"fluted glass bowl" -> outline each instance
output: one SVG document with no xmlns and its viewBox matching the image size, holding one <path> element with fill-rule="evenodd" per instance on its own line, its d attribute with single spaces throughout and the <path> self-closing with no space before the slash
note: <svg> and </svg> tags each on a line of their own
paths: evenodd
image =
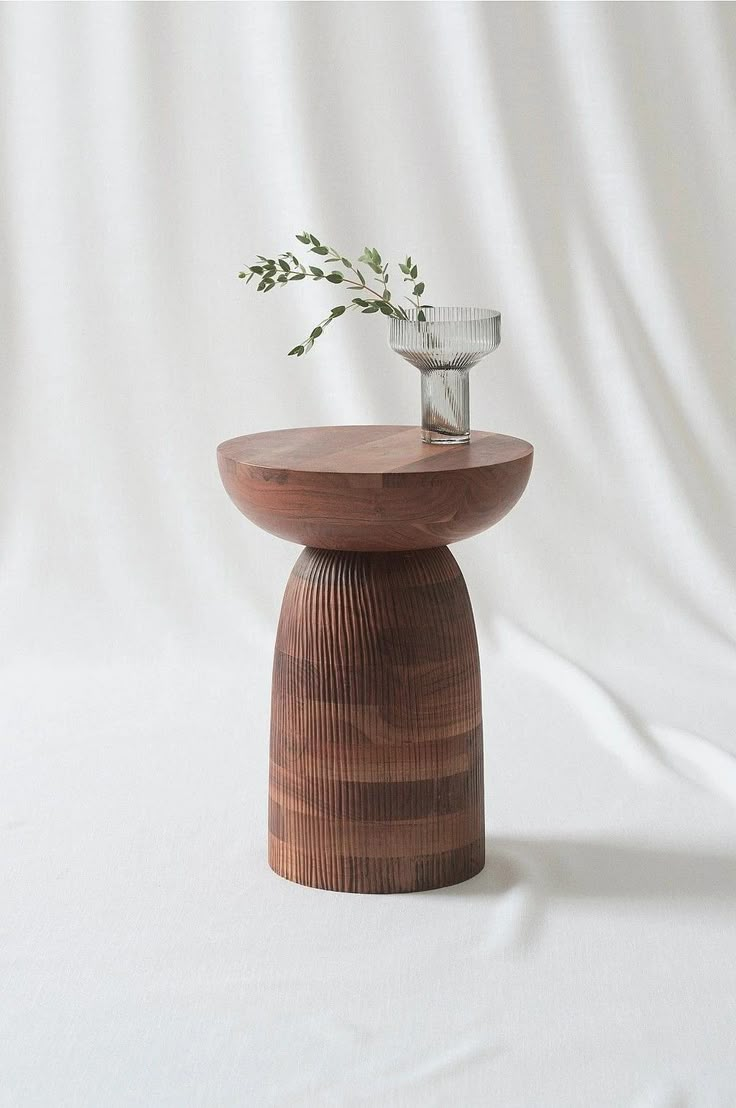
<svg viewBox="0 0 736 1108">
<path fill-rule="evenodd" d="M 490 309 L 463 307 L 427 307 L 422 309 L 425 321 L 417 319 L 417 309 L 408 310 L 406 319 L 390 317 L 389 343 L 392 349 L 421 371 L 422 439 L 430 444 L 455 444 L 468 442 L 470 438 L 469 370 L 497 347 L 500 341 L 500 313 Z"/>
</svg>

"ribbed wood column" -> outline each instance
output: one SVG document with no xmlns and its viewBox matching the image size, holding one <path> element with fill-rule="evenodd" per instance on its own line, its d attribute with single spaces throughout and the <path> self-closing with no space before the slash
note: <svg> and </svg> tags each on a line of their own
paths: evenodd
<svg viewBox="0 0 736 1108">
<path fill-rule="evenodd" d="M 458 883 L 482 870 L 484 859 L 483 758 L 479 658 L 472 610 L 461 570 L 447 547 L 399 553 L 357 553 L 306 548 L 298 559 L 286 587 L 277 636 L 273 675 L 269 810 L 269 863 L 280 876 L 314 887 L 344 891 L 384 893 L 427 889 Z"/>
</svg>

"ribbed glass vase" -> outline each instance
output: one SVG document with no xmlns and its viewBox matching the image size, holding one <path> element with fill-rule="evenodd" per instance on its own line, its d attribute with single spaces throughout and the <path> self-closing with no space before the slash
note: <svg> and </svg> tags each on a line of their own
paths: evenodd
<svg viewBox="0 0 736 1108">
<path fill-rule="evenodd" d="M 490 309 L 462 307 L 428 307 L 422 309 L 426 318 L 418 321 L 416 309 L 408 310 L 406 319 L 391 317 L 389 339 L 390 347 L 421 371 L 422 440 L 431 444 L 457 444 L 470 442 L 469 370 L 500 344 L 500 313 Z"/>
</svg>

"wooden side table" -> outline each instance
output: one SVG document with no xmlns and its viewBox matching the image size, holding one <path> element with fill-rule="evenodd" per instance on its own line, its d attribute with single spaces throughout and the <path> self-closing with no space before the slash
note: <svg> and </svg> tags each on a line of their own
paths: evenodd
<svg viewBox="0 0 736 1108">
<path fill-rule="evenodd" d="M 313 887 L 354 892 L 400 892 L 435 888 L 463 881 L 483 869 L 485 849 L 480 667 L 472 609 L 462 574 L 447 545 L 489 528 L 511 509 L 527 486 L 534 450 L 525 440 L 475 430 L 466 446 L 427 446 L 416 427 L 348 426 L 279 430 L 232 439 L 218 446 L 218 461 L 224 486 L 237 507 L 253 522 L 284 539 L 304 545 L 287 584 L 276 639 L 272 692 L 269 809 L 269 864 L 281 876 Z"/>
</svg>

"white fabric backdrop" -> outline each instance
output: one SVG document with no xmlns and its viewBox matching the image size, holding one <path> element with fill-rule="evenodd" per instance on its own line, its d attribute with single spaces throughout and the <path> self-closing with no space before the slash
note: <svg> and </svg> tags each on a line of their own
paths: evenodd
<svg viewBox="0 0 736 1108">
<path fill-rule="evenodd" d="M 2 621 L 2 852 L 0 1102 L 9 1105 L 500 1105 L 504 1108 L 709 1108 L 736 1104 L 734 554 L 736 207 L 736 10 L 731 4 L 67 4 L 0 7 L 0 229 Z M 504 312 L 502 348 L 472 374 L 473 424 L 531 439 L 537 459 L 526 497 L 497 529 L 455 548 L 474 600 L 484 670 L 489 864 L 481 877 L 455 889 L 404 897 L 339 896 L 286 884 L 266 868 L 265 821 L 270 655 L 283 586 L 297 552 L 239 518 L 219 485 L 213 450 L 220 439 L 261 429 L 319 423 L 416 421 L 418 376 L 387 350 L 385 328 L 373 318 L 341 320 L 302 361 L 285 355 L 334 301 L 318 284 L 259 298 L 234 275 L 254 253 L 285 249 L 304 226 L 352 254 L 368 243 L 394 258 L 408 251 L 420 260 L 432 303 L 485 303 Z"/>
</svg>

